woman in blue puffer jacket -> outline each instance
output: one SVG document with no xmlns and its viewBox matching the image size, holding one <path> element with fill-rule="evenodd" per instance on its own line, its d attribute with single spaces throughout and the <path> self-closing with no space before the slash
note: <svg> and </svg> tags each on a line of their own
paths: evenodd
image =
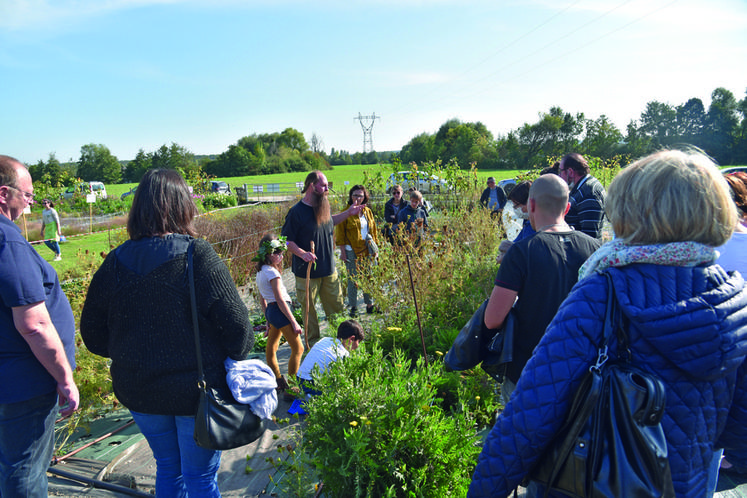
<svg viewBox="0 0 747 498">
<path fill-rule="evenodd" d="M 522 373 L 514 393 L 487 438 L 473 476 L 468 497 L 507 497 L 539 460 L 565 420 L 572 399 L 590 365 L 596 361 L 603 328 L 607 291 L 606 271 L 611 274 L 618 302 L 629 323 L 629 337 L 633 365 L 659 376 L 666 386 L 667 404 L 662 424 L 666 436 L 674 489 L 677 497 L 711 497 L 717 468 L 713 461 L 714 448 L 747 448 L 747 293 L 742 275 L 726 272 L 715 262 L 715 248 L 728 241 L 738 218 L 725 181 L 713 162 L 698 152 L 660 151 L 627 167 L 613 180 L 609 188 L 606 211 L 618 239 L 603 245 L 581 269 L 579 281 L 558 311 Z M 616 340 L 610 339 L 610 352 L 616 353 Z M 538 490 L 533 482 L 528 489 Z"/>
</svg>

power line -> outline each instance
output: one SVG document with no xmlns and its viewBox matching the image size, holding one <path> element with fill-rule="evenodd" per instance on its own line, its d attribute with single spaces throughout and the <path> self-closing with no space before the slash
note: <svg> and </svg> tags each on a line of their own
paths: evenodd
<svg viewBox="0 0 747 498">
<path fill-rule="evenodd" d="M 526 38 L 546 25 L 582 1 L 583 0 L 578 0 L 568 5 L 543 21 L 528 31 L 510 41 L 477 63 L 469 67 L 457 76 L 457 80 L 464 77 L 520 41 Z M 442 83 L 421 96 L 421 98 L 426 98 L 435 93 L 446 86 L 446 83 Z M 410 104 L 403 109 L 413 106 Z M 401 114 L 404 111 L 400 110 Z"/>
<path fill-rule="evenodd" d="M 495 71 L 465 87 L 460 95 L 454 95 L 446 99 L 441 99 L 439 107 L 445 107 L 448 103 L 453 103 L 482 94 L 490 90 L 494 90 L 499 84 L 514 80 L 574 53 L 600 40 L 625 29 L 658 12 L 671 6 L 679 0 L 674 0 L 660 7 L 654 9 L 640 16 L 618 28 L 611 30 L 584 43 L 570 50 L 559 56 L 553 57 L 536 65 L 530 69 L 504 78 L 496 82 L 492 82 L 488 87 L 470 92 L 468 90 L 493 77 L 500 73 L 505 74 L 507 69 L 528 58 L 534 56 L 552 46 L 556 45 L 559 40 L 564 40 L 577 33 L 615 11 L 632 2 L 634 0 L 627 0 L 607 10 L 603 13 L 547 43 L 540 48 L 522 56 Z M 578 3 L 575 2 L 523 35 L 506 45 L 511 46 L 517 41 L 524 38 Z M 408 106 L 400 108 L 397 114 L 404 115 L 412 114 L 426 107 L 427 103 L 421 103 L 419 108 L 405 112 Z M 503 48 L 496 53 L 503 52 Z"/>
</svg>

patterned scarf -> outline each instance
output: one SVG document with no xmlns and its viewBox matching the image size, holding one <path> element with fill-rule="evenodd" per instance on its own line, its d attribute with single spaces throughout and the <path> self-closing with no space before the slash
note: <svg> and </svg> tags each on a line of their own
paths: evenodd
<svg viewBox="0 0 747 498">
<path fill-rule="evenodd" d="M 579 280 L 596 273 L 600 273 L 610 267 L 620 267 L 635 263 L 648 263 L 669 266 L 678 266 L 693 267 L 706 263 L 711 264 L 717 259 L 718 255 L 715 248 L 691 241 L 649 245 L 628 245 L 619 239 L 604 244 L 588 258 L 579 271 Z"/>
</svg>

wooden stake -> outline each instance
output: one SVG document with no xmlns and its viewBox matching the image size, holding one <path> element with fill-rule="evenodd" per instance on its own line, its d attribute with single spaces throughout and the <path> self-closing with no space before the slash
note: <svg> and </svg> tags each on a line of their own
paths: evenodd
<svg viewBox="0 0 747 498">
<path fill-rule="evenodd" d="M 313 262 L 311 260 L 308 264 L 307 269 L 305 285 L 306 295 L 305 293 L 306 304 L 304 318 L 304 338 L 305 346 L 307 351 L 309 350 L 308 333 L 307 335 L 308 327 L 308 318 L 310 302 L 310 293 L 309 289 L 310 285 L 310 275 Z M 310 251 L 313 255 L 315 251 L 315 246 L 314 241 L 310 241 Z"/>
</svg>

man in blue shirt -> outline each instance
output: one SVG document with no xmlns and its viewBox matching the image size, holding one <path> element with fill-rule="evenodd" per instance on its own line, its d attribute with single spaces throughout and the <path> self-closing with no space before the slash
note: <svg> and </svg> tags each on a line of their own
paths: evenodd
<svg viewBox="0 0 747 498">
<path fill-rule="evenodd" d="M 0 496 L 47 497 L 47 471 L 54 447 L 54 425 L 58 412 L 57 405 L 63 406 L 59 415 L 68 416 L 78 408 L 79 393 L 72 374 L 75 367 L 74 318 L 68 301 L 61 288 L 55 271 L 31 246 L 23 237 L 19 228 L 13 223 L 33 201 L 33 186 L 31 176 L 24 165 L 11 157 L 0 155 L 0 376 L 3 386 L 0 390 Z"/>
<path fill-rule="evenodd" d="M 481 195 L 480 204 L 490 210 L 495 211 L 503 209 L 507 201 L 505 193 L 501 187 L 496 185 L 495 177 L 489 177 L 487 180 L 487 187 Z"/>
</svg>

